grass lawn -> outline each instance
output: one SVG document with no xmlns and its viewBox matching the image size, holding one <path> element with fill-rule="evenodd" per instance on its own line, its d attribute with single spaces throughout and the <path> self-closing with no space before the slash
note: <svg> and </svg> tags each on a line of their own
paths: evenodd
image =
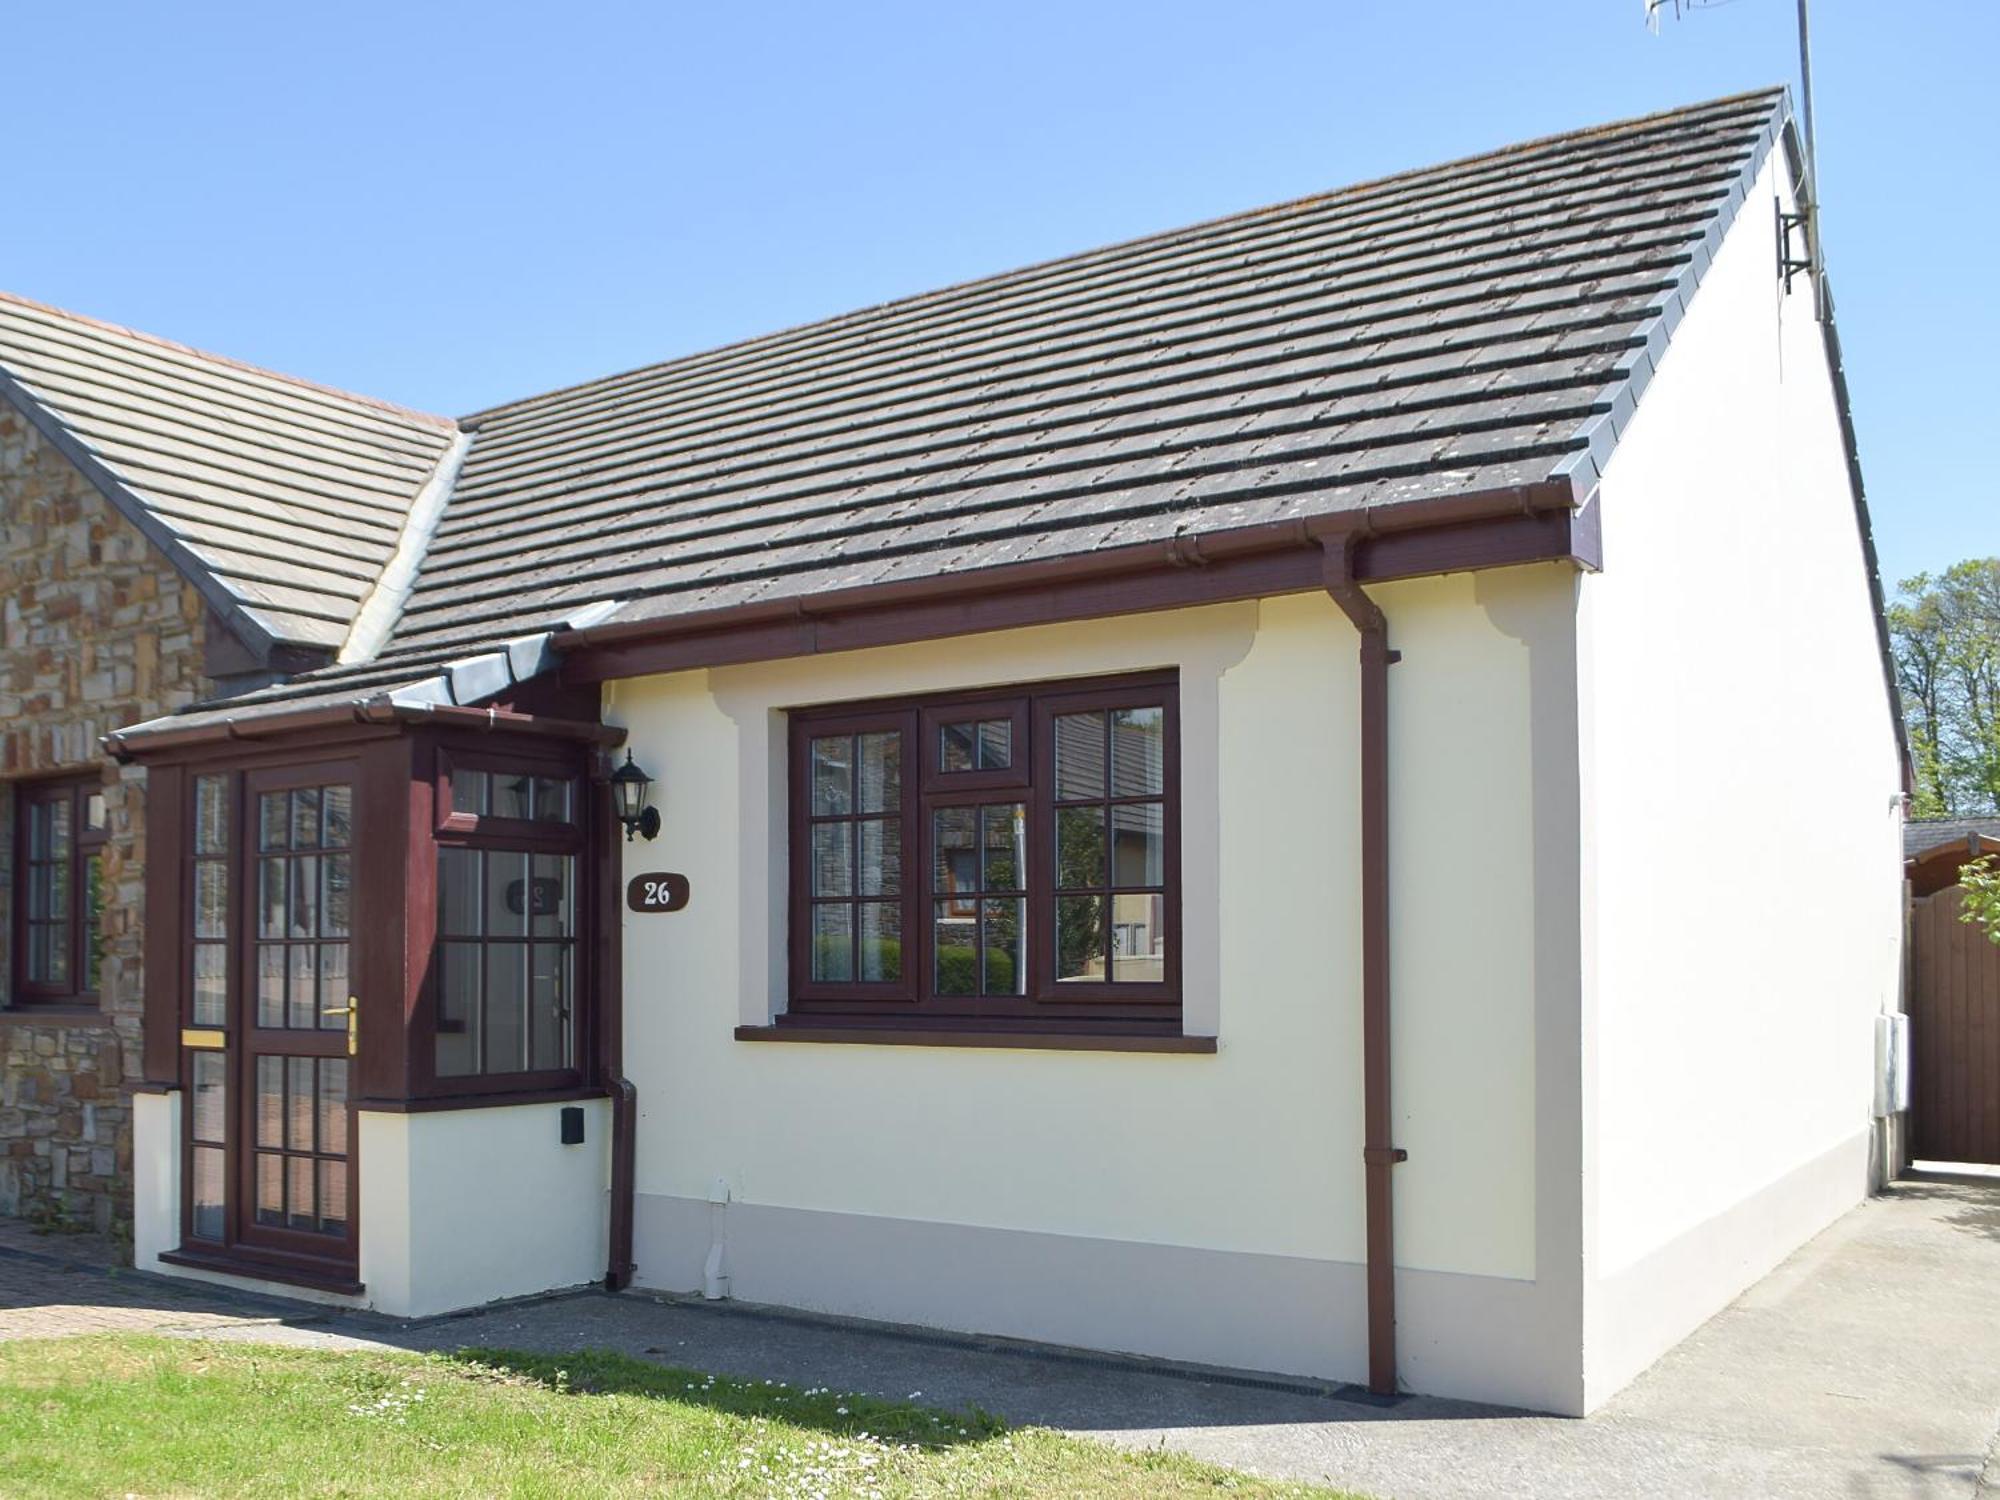
<svg viewBox="0 0 2000 1500">
<path fill-rule="evenodd" d="M 710 1376 L 602 1352 L 550 1356 L 484 1349 L 429 1356 L 383 1352 L 338 1353 L 138 1335 L 0 1342 L 0 1495 L 15 1497 L 590 1495 L 1164 1497 L 1216 1494 L 1329 1497 L 1333 1491 L 1267 1482 L 1168 1455 L 1130 1455 L 1042 1430 L 1009 1428 L 989 1416 Z"/>
</svg>

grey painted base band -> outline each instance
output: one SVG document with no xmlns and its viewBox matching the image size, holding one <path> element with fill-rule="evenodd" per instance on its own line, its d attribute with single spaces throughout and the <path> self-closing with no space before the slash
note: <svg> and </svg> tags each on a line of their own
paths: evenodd
<svg viewBox="0 0 2000 1500">
<path fill-rule="evenodd" d="M 699 1291 L 713 1233 L 723 1235 L 730 1295 L 752 1302 L 838 1315 L 1329 1381 L 1359 1381 L 1366 1376 L 1365 1278 L 1361 1264 L 735 1203 L 718 1210 L 703 1200 L 640 1194 L 634 1215 L 638 1285 L 680 1293 Z M 1546 1316 L 1546 1290 L 1531 1282 L 1407 1270 L 1398 1273 L 1402 1381 L 1407 1389 L 1544 1410 L 1565 1410 L 1580 1384 L 1580 1350 L 1550 1330 L 1574 1326 L 1574 1319 Z"/>
<path fill-rule="evenodd" d="M 1589 1407 L 1600 1405 L 1797 1249 L 1870 1194 L 1874 1132 L 1864 1131 L 1774 1181 L 1755 1194 L 1671 1240 L 1638 1261 L 1591 1283 L 1586 1311 L 1589 1355 L 1586 1384 Z"/>
</svg>

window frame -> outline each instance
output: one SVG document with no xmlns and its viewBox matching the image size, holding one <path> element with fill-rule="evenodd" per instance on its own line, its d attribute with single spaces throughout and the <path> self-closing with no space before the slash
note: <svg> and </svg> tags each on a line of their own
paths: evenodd
<svg viewBox="0 0 2000 1500">
<path fill-rule="evenodd" d="M 909 1024 L 964 1031 L 1088 1031 L 1095 1027 L 1179 1036 L 1182 1021 L 1180 836 L 1179 673 L 1172 669 L 1107 677 L 1071 679 L 800 708 L 788 713 L 787 1006 L 775 1021 L 800 1026 Z M 1142 706 L 1162 707 L 1162 929 L 1167 948 L 1160 981 L 1055 981 L 1056 955 L 1049 937 L 1055 912 L 1055 807 L 1053 722 L 1056 714 Z M 902 800 L 903 920 L 902 979 L 890 986 L 811 980 L 810 743 L 818 737 L 900 727 L 906 734 Z M 1027 982 L 1019 996 L 940 996 L 933 993 L 934 937 L 930 923 L 934 815 L 940 808 L 1024 803 L 1027 820 Z M 1013 764 L 1004 769 L 946 772 L 938 766 L 938 729 L 945 723 L 972 717 L 1009 719 L 1015 727 Z"/>
<path fill-rule="evenodd" d="M 598 789 L 585 753 L 543 742 L 520 740 L 500 749 L 467 747 L 447 741 L 436 743 L 430 781 L 434 811 L 428 828 L 412 831 L 424 843 L 423 857 L 411 867 L 409 879 L 427 887 L 421 902 L 424 964 L 418 1004 L 408 1029 L 413 1100 L 452 1101 L 521 1095 L 552 1095 L 584 1089 L 592 1077 L 597 1017 L 594 990 L 598 953 L 598 841 L 611 836 L 596 825 L 602 814 Z M 439 958 L 444 942 L 477 942 L 482 948 L 514 940 L 449 936 L 443 932 L 440 893 L 441 850 L 571 856 L 573 864 L 570 984 L 570 1065 L 564 1068 L 502 1073 L 440 1074 L 437 1065 L 442 969 Z M 452 810 L 452 777 L 455 770 L 546 775 L 571 782 L 570 819 L 566 822 L 473 815 Z"/>
<path fill-rule="evenodd" d="M 17 1008 L 95 1006 L 101 998 L 101 984 L 86 985 L 90 945 L 99 937 L 103 910 L 89 912 L 87 871 L 92 857 L 100 857 L 109 840 L 109 809 L 107 800 L 104 827 L 89 829 L 87 815 L 90 798 L 105 796 L 103 774 L 94 771 L 13 783 L 13 825 L 10 851 L 13 898 L 10 913 L 10 1005 Z M 29 977 L 30 881 L 28 877 L 31 806 L 67 804 L 70 821 L 70 850 L 65 893 L 68 904 L 65 936 L 67 981 L 59 984 Z"/>
<path fill-rule="evenodd" d="M 892 1013 L 911 1009 L 918 1001 L 911 942 L 920 899 L 912 875 L 917 868 L 917 784 L 909 749 L 917 733 L 917 716 L 906 708 L 871 708 L 861 706 L 852 711 L 835 711 L 794 719 L 791 727 L 788 962 L 794 997 L 844 1013 L 879 1006 Z M 895 981 L 814 980 L 811 967 L 812 946 L 811 833 L 816 822 L 841 822 L 854 827 L 861 815 L 853 813 L 820 820 L 812 815 L 810 742 L 814 739 L 888 731 L 902 732 L 905 742 L 899 773 L 900 862 L 904 876 L 899 905 L 901 910 L 900 977 Z M 857 910 L 861 897 L 851 892 L 843 901 L 850 911 Z"/>
</svg>

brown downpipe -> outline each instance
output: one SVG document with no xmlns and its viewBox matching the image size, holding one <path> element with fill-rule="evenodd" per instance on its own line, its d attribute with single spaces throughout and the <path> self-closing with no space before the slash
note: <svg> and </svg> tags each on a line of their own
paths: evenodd
<svg viewBox="0 0 2000 1500">
<path fill-rule="evenodd" d="M 1386 616 L 1355 581 L 1352 536 L 1323 538 L 1325 589 L 1360 633 L 1360 704 L 1364 1142 L 1369 1388 L 1376 1395 L 1391 1396 L 1397 1393 L 1392 1170 L 1408 1153 L 1392 1146 L 1389 945 L 1388 668 L 1400 655 L 1388 649 Z"/>
<path fill-rule="evenodd" d="M 621 886 L 622 867 L 621 842 L 614 833 L 608 805 L 600 805 L 591 823 L 599 832 L 599 896 L 596 1050 L 599 1076 L 611 1100 L 609 1234 L 604 1289 L 615 1293 L 630 1286 L 635 1271 L 634 1246 L 636 1089 L 622 1071 L 623 992 L 622 977 L 623 940 Z M 602 804 L 609 804 L 610 756 L 598 756 L 592 786 Z"/>
</svg>

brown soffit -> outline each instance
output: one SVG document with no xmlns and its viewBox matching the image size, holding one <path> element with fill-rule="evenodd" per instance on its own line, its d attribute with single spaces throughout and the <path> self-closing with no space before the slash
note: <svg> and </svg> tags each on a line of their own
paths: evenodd
<svg viewBox="0 0 2000 1500">
<path fill-rule="evenodd" d="M 672 617 L 619 621 L 554 634 L 565 682 L 590 683 L 662 672 L 902 643 L 989 631 L 1321 590 L 1325 545 L 1330 539 L 1349 539 L 1357 580 L 1375 582 L 1542 561 L 1565 561 L 1593 571 L 1602 566 L 1595 494 L 1579 498 L 1574 481 L 1564 478 L 1532 485 L 1460 495 L 1391 512 L 1338 514 L 1237 530 L 1179 536 L 1167 543 L 1113 549 L 961 574 L 931 576 Z"/>
</svg>

